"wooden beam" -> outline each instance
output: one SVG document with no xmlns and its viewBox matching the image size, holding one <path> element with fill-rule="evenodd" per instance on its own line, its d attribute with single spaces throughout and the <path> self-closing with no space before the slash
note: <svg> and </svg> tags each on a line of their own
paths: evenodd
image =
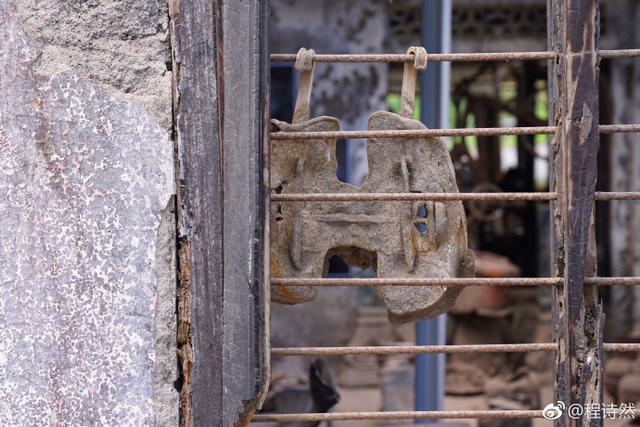
<svg viewBox="0 0 640 427">
<path fill-rule="evenodd" d="M 598 123 L 598 62 L 597 53 L 599 17 L 598 0 L 547 0 L 549 48 L 558 53 L 557 59 L 550 61 L 549 74 L 550 122 L 559 126 L 552 143 L 552 167 L 551 188 L 559 193 L 559 200 L 553 204 L 552 218 L 553 230 L 554 271 L 556 275 L 564 278 L 564 285 L 554 291 L 554 334 L 560 345 L 555 372 L 555 399 L 562 401 L 567 406 L 574 404 L 582 406 L 602 402 L 602 340 L 603 314 L 596 287 L 584 285 L 584 277 L 595 274 L 595 241 L 593 230 L 593 200 L 597 170 L 597 153 L 599 144 Z M 565 414 L 557 421 L 557 425 L 602 426 L 602 419 L 589 420 L 587 414 L 574 419 Z"/>
<path fill-rule="evenodd" d="M 269 2 L 251 1 L 194 0 L 189 2 L 170 0 L 174 89 L 174 135 L 177 151 L 179 256 L 178 311 L 178 341 L 181 372 L 181 426 L 225 426 L 246 425 L 250 416 L 263 399 L 268 382 L 268 293 L 264 261 L 266 240 L 264 200 L 266 194 L 262 152 L 268 145 L 265 138 L 269 68 L 266 29 Z"/>
<path fill-rule="evenodd" d="M 269 2 L 257 0 L 242 1 L 224 0 L 222 4 L 224 105 L 223 121 L 224 217 L 224 270 L 223 407 L 224 426 L 247 425 L 250 417 L 261 404 L 267 392 L 269 372 L 268 310 L 269 306 L 268 271 L 268 234 L 266 230 L 269 192 L 268 165 L 263 163 L 263 158 L 268 160 L 269 80 L 270 57 L 268 51 L 267 25 L 269 14 Z"/>
</svg>

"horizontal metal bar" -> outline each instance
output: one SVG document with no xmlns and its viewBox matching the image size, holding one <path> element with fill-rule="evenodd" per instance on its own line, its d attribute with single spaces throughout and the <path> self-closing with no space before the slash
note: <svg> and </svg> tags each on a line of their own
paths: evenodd
<svg viewBox="0 0 640 427">
<path fill-rule="evenodd" d="M 373 412 L 350 412 L 283 414 L 257 414 L 252 417 L 251 422 L 277 422 L 281 423 L 298 421 L 303 422 L 328 421 L 371 420 L 436 419 L 516 419 L 543 418 L 542 410 L 459 410 L 455 411 L 395 411 Z"/>
<path fill-rule="evenodd" d="M 346 201 L 467 201 L 547 201 L 557 200 L 557 192 L 514 192 L 510 193 L 305 193 L 271 194 L 271 202 L 303 202 Z M 600 201 L 626 200 L 630 201 L 640 200 L 640 192 L 596 192 L 593 200 Z"/>
<path fill-rule="evenodd" d="M 522 286 L 559 286 L 563 284 L 563 278 L 558 278 L 548 277 L 544 278 L 271 278 L 271 286 L 318 286 L 322 287 L 347 286 L 491 286 L 495 287 Z M 586 285 L 607 286 L 635 286 L 640 285 L 640 277 L 588 277 L 583 280 Z"/>
<path fill-rule="evenodd" d="M 562 285 L 563 278 L 271 278 L 271 286 L 553 286 Z"/>
<path fill-rule="evenodd" d="M 584 279 L 584 283 L 589 285 L 606 286 L 631 286 L 640 285 L 640 277 L 587 277 Z"/>
<path fill-rule="evenodd" d="M 596 192 L 593 198 L 597 201 L 625 200 L 640 200 L 640 192 Z"/>
<path fill-rule="evenodd" d="M 392 138 L 411 138 L 445 136 L 486 136 L 551 134 L 557 130 L 557 126 L 538 126 L 536 127 L 510 127 L 476 128 L 437 129 L 401 130 L 384 130 L 370 131 L 366 130 L 348 131 L 296 132 L 275 132 L 271 133 L 271 140 L 300 140 L 323 139 L 348 139 L 367 138 L 371 139 Z"/>
<path fill-rule="evenodd" d="M 555 343 L 525 343 L 523 344 L 480 344 L 458 345 L 435 345 L 427 346 L 405 345 L 381 346 L 357 346 L 335 347 L 282 347 L 272 348 L 271 356 L 326 356 L 359 355 L 434 354 L 488 353 L 516 353 L 546 351 L 556 351 L 559 346 Z M 604 343 L 602 348 L 606 351 L 619 352 L 640 352 L 640 343 Z"/>
<path fill-rule="evenodd" d="M 640 49 L 620 49 L 616 50 L 601 50 L 598 52 L 598 56 L 604 59 L 621 58 L 640 57 Z"/>
<path fill-rule="evenodd" d="M 640 124 L 614 124 L 612 125 L 599 125 L 599 132 L 602 134 L 627 133 L 640 132 Z"/>
<path fill-rule="evenodd" d="M 471 62 L 494 61 L 533 60 L 547 60 L 555 58 L 556 53 L 551 51 L 531 51 L 527 52 L 457 53 L 428 53 L 427 60 L 435 62 Z M 414 60 L 414 56 L 405 54 L 316 54 L 313 58 L 315 62 L 405 62 Z M 603 59 L 640 57 L 640 49 L 621 49 L 619 50 L 600 50 L 597 55 Z M 271 54 L 271 61 L 276 62 L 295 62 L 297 54 Z"/>
<path fill-rule="evenodd" d="M 640 352 L 640 344 L 634 343 L 604 343 L 602 348 L 606 351 L 621 352 Z"/>
<path fill-rule="evenodd" d="M 484 344 L 462 345 L 442 345 L 422 346 L 408 345 L 386 346 L 362 346 L 340 347 L 304 347 L 282 348 L 273 348 L 271 351 L 272 356 L 288 356 L 311 355 L 325 356 L 346 355 L 361 355 L 365 354 L 372 355 L 409 354 L 443 354 L 466 353 L 512 353 L 542 351 L 553 351 L 557 350 L 557 344 L 553 343 L 529 343 L 525 344 Z"/>
<path fill-rule="evenodd" d="M 305 193 L 271 194 L 271 202 L 313 202 L 336 201 L 449 201 L 465 201 L 469 200 L 482 201 L 548 201 L 557 199 L 557 193 L 551 192 L 517 192 L 513 193 Z"/>
<path fill-rule="evenodd" d="M 534 51 L 532 52 L 505 52 L 483 53 L 428 53 L 427 57 L 428 61 L 439 62 L 464 62 L 487 61 L 537 60 L 545 60 L 552 59 L 557 55 L 553 52 L 549 51 Z M 402 62 L 413 61 L 415 57 L 413 55 L 401 54 L 317 54 L 312 57 L 315 62 Z M 271 54 L 271 61 L 276 62 L 295 62 L 297 54 Z"/>
<path fill-rule="evenodd" d="M 435 129 L 401 130 L 382 130 L 370 131 L 366 130 L 344 131 L 290 132 L 271 132 L 271 140 L 277 141 L 281 140 L 296 141 L 320 139 L 352 139 L 365 138 L 372 139 L 395 138 L 412 138 L 429 137 L 482 136 L 523 135 L 552 134 L 557 131 L 557 126 L 539 126 L 535 127 L 509 127 L 475 128 Z M 606 134 L 640 132 L 640 124 L 616 124 L 612 125 L 599 125 L 599 133 Z"/>
</svg>

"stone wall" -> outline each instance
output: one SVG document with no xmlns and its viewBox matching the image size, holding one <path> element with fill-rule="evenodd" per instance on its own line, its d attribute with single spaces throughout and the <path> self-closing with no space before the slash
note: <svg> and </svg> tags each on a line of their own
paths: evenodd
<svg viewBox="0 0 640 427">
<path fill-rule="evenodd" d="M 173 147 L 171 139 L 171 79 L 166 2 L 151 0 L 82 1 L 76 0 L 0 0 L 0 299 L 0 425 L 178 425 L 178 399 L 173 383 L 177 378 L 175 354 L 175 237 Z"/>
</svg>

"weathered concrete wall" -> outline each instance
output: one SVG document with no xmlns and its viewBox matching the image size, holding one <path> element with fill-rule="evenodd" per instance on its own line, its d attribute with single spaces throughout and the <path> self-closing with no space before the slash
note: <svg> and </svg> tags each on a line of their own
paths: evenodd
<svg viewBox="0 0 640 427">
<path fill-rule="evenodd" d="M 175 275 L 173 149 L 170 137 L 171 115 L 171 76 L 166 64 L 169 57 L 166 7 L 163 1 L 143 0 L 95 1 L 37 0 L 0 0 L 0 315 L 0 425 L 176 425 L 178 402 L 173 383 L 176 379 L 175 340 Z"/>
</svg>

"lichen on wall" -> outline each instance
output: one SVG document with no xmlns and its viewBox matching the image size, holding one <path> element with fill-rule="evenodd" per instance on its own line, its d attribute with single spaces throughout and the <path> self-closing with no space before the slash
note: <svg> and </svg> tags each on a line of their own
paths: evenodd
<svg viewBox="0 0 640 427">
<path fill-rule="evenodd" d="M 172 327 L 165 303 L 175 301 L 175 259 L 172 236 L 173 148 L 168 130 L 171 122 L 170 77 L 164 63 L 166 45 L 149 41 L 163 37 L 162 10 L 156 2 L 0 1 L 0 53 L 2 68 L 0 75 L 0 425 L 175 425 L 177 421 L 177 394 L 172 392 L 176 349 L 166 337 Z M 118 40 L 117 30 L 102 28 L 106 20 L 131 30 L 155 22 L 150 33 L 139 35 L 145 41 Z M 127 55 L 140 58 L 127 64 Z M 163 327 L 164 338 L 159 340 L 159 329 Z M 126 20 L 118 13 L 128 11 Z"/>
</svg>

